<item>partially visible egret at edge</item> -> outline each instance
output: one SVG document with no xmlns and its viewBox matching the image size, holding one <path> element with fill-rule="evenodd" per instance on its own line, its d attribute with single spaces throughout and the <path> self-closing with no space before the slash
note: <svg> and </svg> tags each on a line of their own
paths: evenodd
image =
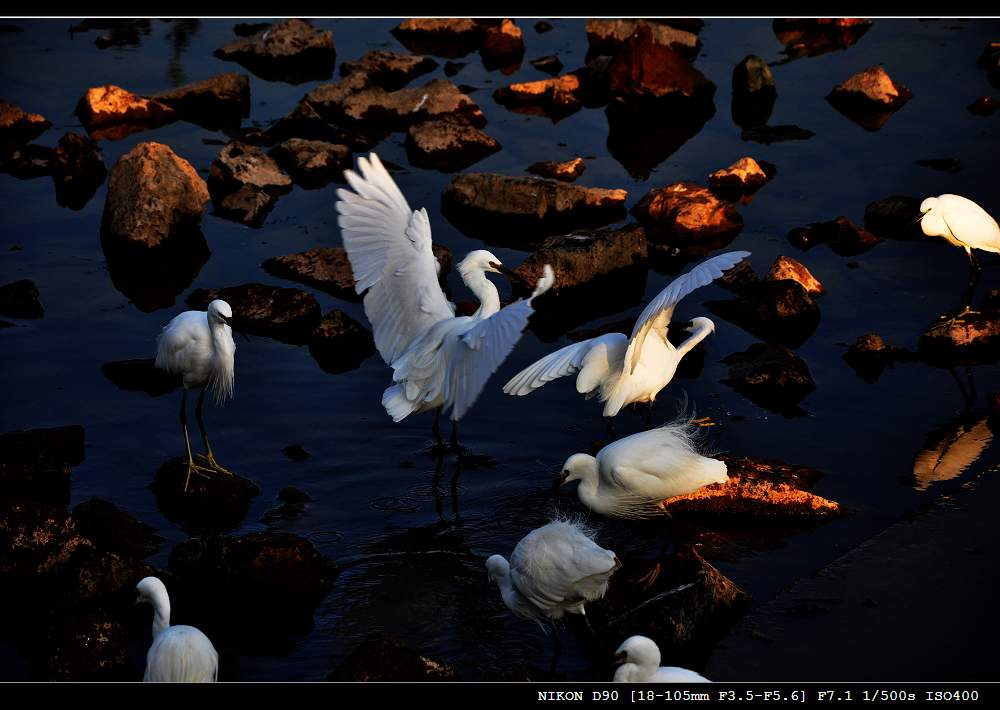
<svg viewBox="0 0 1000 710">
<path fill-rule="evenodd" d="M 967 254 L 970 266 L 970 276 L 963 302 L 963 309 L 952 319 L 952 323 L 972 311 L 971 302 L 980 273 L 981 267 L 972 252 L 973 248 L 1000 254 L 1000 227 L 994 218 L 975 202 L 956 194 L 943 194 L 927 198 L 921 202 L 919 220 L 924 235 L 941 237 L 951 244 L 963 248 Z"/>
<path fill-rule="evenodd" d="M 605 404 L 603 415 L 613 419 L 626 404 L 648 401 L 647 424 L 651 417 L 652 403 L 657 395 L 673 378 L 681 359 L 716 328 L 709 318 L 698 317 L 681 327 L 692 334 L 676 347 L 666 337 L 675 308 L 679 301 L 694 290 L 710 283 L 751 254 L 745 250 L 726 253 L 707 259 L 673 281 L 658 294 L 640 314 L 630 337 L 620 333 L 610 333 L 569 345 L 537 361 L 514 376 L 503 388 L 507 394 L 518 396 L 527 395 L 554 379 L 579 373 L 576 380 L 576 390 L 590 398 L 597 395 Z"/>
<path fill-rule="evenodd" d="M 439 284 L 437 263 L 433 254 L 430 226 L 426 208 L 413 211 L 376 154 L 358 158 L 358 173 L 348 169 L 343 172 L 352 190 L 338 189 L 336 206 L 344 246 L 351 264 L 357 293 L 364 293 L 364 310 L 374 329 L 375 344 L 384 361 L 393 368 L 393 384 L 385 390 L 381 403 L 396 423 L 413 413 L 436 409 L 433 431 L 437 442 L 441 443 L 438 420 L 442 410 L 449 410 L 452 422 L 451 447 L 458 450 L 457 423 L 474 403 L 490 376 L 498 369 L 517 343 L 533 311 L 532 301 L 551 287 L 555 276 L 548 264 L 530 297 L 501 308 L 498 290 L 484 274 L 499 273 L 519 278 L 504 267 L 496 256 L 485 250 L 472 251 L 456 266 L 466 285 L 478 298 L 481 306 L 470 316 L 455 317 L 455 306 L 448 301 Z"/>
<path fill-rule="evenodd" d="M 186 625 L 170 626 L 170 602 L 166 587 L 160 579 L 151 576 L 141 580 L 136 586 L 137 596 L 136 603 L 150 603 L 155 611 L 152 627 L 153 642 L 147 654 L 147 662 L 143 682 L 186 682 L 191 683 L 216 682 L 218 674 L 218 653 L 206 635 L 197 628 Z"/>
<path fill-rule="evenodd" d="M 204 475 L 214 472 L 232 475 L 230 471 L 221 466 L 216 460 L 207 435 L 202 416 L 202 407 L 206 388 L 211 388 L 218 405 L 234 395 L 235 344 L 232 334 L 232 309 L 226 301 L 216 299 L 210 303 L 206 311 L 186 311 L 173 318 L 163 329 L 158 338 L 155 367 L 182 377 L 183 390 L 180 417 L 187 453 L 187 476 L 183 489 L 187 491 L 192 473 Z M 196 464 L 193 457 L 187 428 L 186 405 L 187 390 L 193 387 L 202 387 L 195 410 L 206 453 L 197 455 L 200 463 Z"/>
<path fill-rule="evenodd" d="M 645 682 L 694 683 L 712 682 L 707 678 L 693 671 L 678 667 L 660 667 L 661 653 L 656 643 L 648 637 L 635 635 L 623 642 L 616 652 L 615 662 L 621 664 L 614 674 L 613 682 L 630 682 L 634 683 Z"/>
</svg>

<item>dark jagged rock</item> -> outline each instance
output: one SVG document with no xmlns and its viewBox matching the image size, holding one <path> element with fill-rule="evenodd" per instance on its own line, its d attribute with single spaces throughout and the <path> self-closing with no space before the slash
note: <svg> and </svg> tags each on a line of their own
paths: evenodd
<svg viewBox="0 0 1000 710">
<path fill-rule="evenodd" d="M 260 493 L 259 488 L 251 481 L 238 475 L 229 475 L 221 473 L 203 474 L 192 474 L 186 493 L 184 488 L 187 477 L 187 461 L 185 457 L 176 457 L 168 460 L 159 468 L 150 487 L 155 496 L 157 505 L 165 517 L 180 524 L 193 534 L 224 531 L 237 527 L 246 515 L 251 500 Z"/>
<path fill-rule="evenodd" d="M 16 318 L 33 319 L 41 318 L 44 314 L 44 309 L 39 299 L 39 290 L 32 280 L 23 279 L 0 286 L 0 315 Z"/>
<path fill-rule="evenodd" d="M 967 107 L 969 112 L 979 116 L 992 116 L 1000 107 L 1000 101 L 990 96 L 983 96 L 976 100 Z"/>
<path fill-rule="evenodd" d="M 743 128 L 749 128 L 765 125 L 770 118 L 777 95 L 772 73 L 764 60 L 755 55 L 747 55 L 734 69 L 732 79 L 732 97 L 731 112 L 734 122 Z"/>
<path fill-rule="evenodd" d="M 283 449 L 283 453 L 292 460 L 298 462 L 311 458 L 311 454 L 300 445 L 296 444 L 287 446 Z"/>
<path fill-rule="evenodd" d="M 447 61 L 444 65 L 444 75 L 450 78 L 458 74 L 468 63 L 464 62 Z"/>
<path fill-rule="evenodd" d="M 734 353 L 723 360 L 729 367 L 729 377 L 723 381 L 758 405 L 786 415 L 798 413 L 797 403 L 814 390 L 815 385 L 806 363 L 788 348 L 774 343 L 755 343 L 742 353 Z"/>
<path fill-rule="evenodd" d="M 92 542 L 96 548 L 112 552 L 128 558 L 142 559 L 155 553 L 159 548 L 162 538 L 154 533 L 154 528 L 137 520 L 108 501 L 94 499 L 80 503 L 74 507 L 72 514 L 78 531 Z"/>
<path fill-rule="evenodd" d="M 136 95 L 118 86 L 110 85 L 89 88 L 76 106 L 76 114 L 92 138 L 96 140 L 117 140 L 138 131 L 154 128 L 176 120 L 178 116 L 176 111 L 168 106 L 155 100 Z"/>
<path fill-rule="evenodd" d="M 439 65 L 433 58 L 382 50 L 371 50 L 354 62 L 342 62 L 340 69 L 341 76 L 347 76 L 354 73 L 363 73 L 369 82 L 391 91 L 401 89 L 416 77 L 432 71 Z"/>
<path fill-rule="evenodd" d="M 107 172 L 102 155 L 95 141 L 90 138 L 69 132 L 60 138 L 58 146 L 52 153 L 51 169 L 58 205 L 77 210 L 82 209 L 105 180 Z"/>
<path fill-rule="evenodd" d="M 319 247 L 304 252 L 274 257 L 263 262 L 262 268 L 270 274 L 313 286 L 344 300 L 360 303 L 363 297 L 355 292 L 353 275 L 350 263 L 345 250 L 341 247 Z"/>
<path fill-rule="evenodd" d="M 541 34 L 551 31 L 555 27 L 550 23 L 544 20 L 540 20 L 535 22 L 533 26 L 536 33 Z"/>
<path fill-rule="evenodd" d="M 784 51 L 789 61 L 800 58 L 816 56 L 834 51 L 846 49 L 856 43 L 870 28 L 872 24 L 870 20 L 861 18 L 781 18 L 773 20 L 773 30 L 779 42 L 786 46 Z"/>
<path fill-rule="evenodd" d="M 164 395 L 180 387 L 182 383 L 179 375 L 169 373 L 155 367 L 154 359 L 137 359 L 133 360 L 117 361 L 105 363 L 100 368 L 106 377 L 119 388 L 128 391 L 142 391 L 154 397 Z"/>
<path fill-rule="evenodd" d="M 231 218 L 253 227 L 261 227 L 278 196 L 291 190 L 292 180 L 285 174 L 274 160 L 258 147 L 235 141 L 225 146 L 211 166 L 208 186 L 217 212 L 223 216 Z"/>
<path fill-rule="evenodd" d="M 875 382 L 886 368 L 893 365 L 897 362 L 909 362 L 916 359 L 916 355 L 907 350 L 887 345 L 878 334 L 873 333 L 860 336 L 848 349 L 843 358 L 855 371 L 860 377 L 870 384 Z"/>
<path fill-rule="evenodd" d="M 953 322 L 943 319 L 931 326 L 921 335 L 918 346 L 918 355 L 926 362 L 936 365 L 945 365 L 991 363 L 1000 361 L 1000 309 L 984 309 L 983 311 L 966 314 Z"/>
<path fill-rule="evenodd" d="M 446 217 L 462 230 L 463 225 L 481 238 L 487 236 L 510 239 L 515 234 L 522 248 L 540 235 L 604 225 L 624 218 L 624 203 L 628 193 L 624 190 L 582 187 L 544 179 L 528 177 L 514 177 L 490 173 L 467 173 L 454 176 L 442 195 L 442 209 Z"/>
<path fill-rule="evenodd" d="M 580 156 L 571 160 L 562 162 L 548 161 L 535 163 L 528 167 L 527 171 L 541 176 L 547 178 L 559 180 L 566 182 L 572 182 L 584 172 L 586 167 L 584 160 Z"/>
<path fill-rule="evenodd" d="M 299 138 L 290 138 L 270 150 L 269 154 L 292 178 L 296 184 L 309 189 L 321 188 L 333 181 L 343 181 L 343 170 L 351 166 L 351 149 L 343 145 Z"/>
<path fill-rule="evenodd" d="M 832 221 L 821 223 L 814 223 L 805 228 L 797 228 L 788 233 L 788 239 L 795 246 L 806 251 L 817 244 L 825 243 L 829 244 L 833 251 L 840 256 L 854 256 L 868 251 L 883 240 L 877 236 L 863 229 L 859 228 L 843 215 Z"/>
<path fill-rule="evenodd" d="M 60 617 L 51 621 L 45 638 L 45 680 L 50 681 L 139 681 L 139 674 L 128 658 L 127 652 L 129 635 L 126 625 L 111 612 L 103 609 L 95 609 L 80 613 Z"/>
<path fill-rule="evenodd" d="M 827 98 L 837 110 L 869 131 L 875 131 L 882 127 L 891 115 L 905 104 L 912 96 L 907 88 L 893 81 L 882 66 L 874 65 L 850 78 L 833 89 Z"/>
<path fill-rule="evenodd" d="M 453 681 L 458 679 L 454 668 L 446 664 L 432 660 L 413 651 L 396 637 L 388 635 L 371 635 L 333 671 L 327 676 L 327 680 L 346 682 L 399 682 L 428 681 Z"/>
<path fill-rule="evenodd" d="M 782 125 L 774 126 L 765 125 L 744 129 L 741 133 L 741 139 L 766 144 L 795 140 L 806 140 L 815 136 L 814 132 L 795 125 Z"/>
<path fill-rule="evenodd" d="M 718 198 L 707 188 L 691 183 L 675 183 L 666 187 L 650 190 L 631 210 L 633 215 L 651 231 L 650 240 L 682 245 L 706 240 L 711 241 L 735 236 L 743 227 L 742 217 L 733 205 Z"/>
<path fill-rule="evenodd" d="M 773 263 L 765 277 L 766 281 L 780 281 L 788 278 L 798 283 L 812 296 L 821 295 L 826 291 L 819 280 L 801 263 L 793 258 L 781 255 Z"/>
<path fill-rule="evenodd" d="M 34 500 L 63 505 L 69 500 L 70 468 L 79 464 L 84 458 L 84 427 L 74 426 L 8 432 L 0 435 L 0 497 Z"/>
<path fill-rule="evenodd" d="M 0 100 L 0 155 L 6 155 L 16 148 L 28 143 L 49 128 L 52 124 L 41 115 L 30 113 L 13 104 Z"/>
<path fill-rule="evenodd" d="M 705 303 L 712 312 L 736 324 L 757 337 L 795 347 L 801 345 L 815 330 L 820 319 L 819 308 L 815 301 L 797 281 L 785 279 L 778 281 L 765 281 L 748 286 L 737 298 L 723 301 L 710 301 Z"/>
<path fill-rule="evenodd" d="M 271 26 L 252 35 L 235 40 L 216 50 L 214 55 L 224 60 L 235 61 L 263 79 L 298 84 L 309 81 L 330 79 L 334 67 L 336 56 L 332 32 L 316 29 L 307 22 L 297 19 L 289 19 Z"/>
<path fill-rule="evenodd" d="M 430 54 L 450 58 L 461 57 L 473 51 L 479 47 L 488 28 L 485 22 L 469 19 L 448 19 L 415 18 L 406 20 L 392 30 L 392 34 L 410 51 L 421 54 Z"/>
<path fill-rule="evenodd" d="M 748 261 L 742 261 L 732 268 L 724 272 L 722 276 L 715 280 L 716 284 L 736 294 L 745 294 L 752 291 L 755 284 L 759 284 L 760 280 Z"/>
<path fill-rule="evenodd" d="M 169 570 L 178 576 L 186 593 L 200 599 L 199 614 L 216 627 L 232 627 L 232 632 L 248 636 L 262 634 L 287 635 L 311 630 L 314 610 L 332 589 L 337 571 L 332 561 L 324 557 L 305 539 L 287 532 L 267 531 L 235 537 L 210 536 L 191 539 L 176 546 L 170 555 Z M 251 629 L 245 622 L 246 618 L 255 618 Z"/>
<path fill-rule="evenodd" d="M 709 188 L 724 199 L 732 200 L 755 192 L 772 178 L 776 171 L 775 166 L 765 161 L 758 161 L 749 156 L 745 156 L 729 167 L 715 171 L 708 176 Z"/>
<path fill-rule="evenodd" d="M 940 159 L 929 159 L 917 160 L 915 164 L 932 169 L 951 173 L 955 173 L 961 171 L 961 164 L 959 160 L 955 158 L 944 158 Z"/>
<path fill-rule="evenodd" d="M 202 81 L 188 84 L 172 89 L 154 94 L 149 97 L 174 109 L 182 118 L 192 121 L 208 128 L 220 128 L 227 125 L 238 125 L 241 119 L 250 115 L 250 102 L 249 79 L 246 75 L 235 72 L 230 72 L 214 76 Z"/>
<path fill-rule="evenodd" d="M 233 311 L 233 322 L 236 329 L 294 344 L 305 344 L 321 319 L 321 311 L 318 303 L 313 295 L 298 289 L 277 287 L 258 283 L 250 283 L 242 285 L 211 290 L 197 289 L 191 293 L 187 300 L 189 307 L 204 311 L 212 300 L 221 299 L 229 303 Z"/>
<path fill-rule="evenodd" d="M 892 196 L 867 204 L 865 211 L 864 224 L 865 229 L 881 238 L 903 240 L 916 240 L 924 238 L 917 219 L 920 215 L 919 207 L 921 200 L 905 196 Z"/>
<path fill-rule="evenodd" d="M 608 68 L 611 94 L 623 100 L 625 104 L 640 109 L 671 99 L 682 99 L 694 102 L 711 102 L 716 89 L 715 85 L 696 69 L 681 55 L 672 49 L 657 42 L 649 25 L 641 25 L 624 43 L 620 51 L 616 53 Z"/>
<path fill-rule="evenodd" d="M 641 28 L 647 28 L 654 44 L 667 48 L 680 55 L 689 61 L 693 61 L 700 49 L 701 43 L 697 34 L 654 21 L 642 19 L 588 19 L 586 26 L 586 32 L 590 54 L 598 55 L 602 54 L 611 55 L 617 54 L 631 37 Z"/>
<path fill-rule="evenodd" d="M 415 124 L 409 128 L 406 144 L 407 154 L 411 163 L 417 166 L 432 168 L 446 172 L 452 172 L 464 169 L 502 149 L 500 143 L 479 129 L 459 119 L 447 118 Z"/>
<path fill-rule="evenodd" d="M 558 75 L 563 68 L 563 64 L 559 59 L 557 55 L 547 55 L 530 61 L 530 64 L 536 69 L 553 76 Z"/>
<path fill-rule="evenodd" d="M 519 67 L 524 55 L 525 49 L 521 30 L 511 19 L 504 19 L 499 26 L 487 28 L 480 47 L 480 53 L 485 68 L 489 71 L 499 69 L 506 74 L 512 73 Z"/>
<path fill-rule="evenodd" d="M 333 310 L 325 316 L 311 336 L 309 343 L 309 352 L 325 372 L 337 374 L 356 369 L 366 359 L 376 352 L 372 333 L 340 310 Z"/>
<path fill-rule="evenodd" d="M 9 155 L 0 154 L 0 171 L 22 180 L 30 179 L 50 175 L 52 171 L 51 163 L 55 152 L 53 148 L 32 144 L 11 148 Z"/>
<path fill-rule="evenodd" d="M 265 131 L 255 135 L 244 135 L 244 142 L 256 144 L 273 145 L 292 138 L 311 140 L 347 146 L 353 153 L 368 150 L 378 141 L 379 132 L 346 130 L 330 123 L 306 100 L 302 99 L 289 114 L 283 117 Z M 371 127 L 361 127 L 367 130 Z"/>
</svg>

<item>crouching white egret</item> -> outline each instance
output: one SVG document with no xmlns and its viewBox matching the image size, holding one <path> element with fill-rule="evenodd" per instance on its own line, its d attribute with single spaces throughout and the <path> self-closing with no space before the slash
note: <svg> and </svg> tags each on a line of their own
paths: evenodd
<svg viewBox="0 0 1000 710">
<path fill-rule="evenodd" d="M 521 396 L 529 394 L 553 379 L 579 373 L 576 382 L 577 391 L 589 397 L 597 395 L 605 404 L 603 416 L 614 418 L 625 405 L 636 402 L 650 402 L 647 418 L 648 423 L 654 398 L 673 378 L 681 359 L 716 328 L 709 318 L 698 317 L 683 326 L 691 335 L 676 347 L 667 339 L 667 330 L 677 303 L 690 292 L 708 284 L 749 255 L 745 250 L 722 254 L 706 260 L 672 281 L 640 314 L 630 337 L 620 333 L 607 334 L 569 345 L 537 361 L 514 376 L 503 388 L 507 394 Z"/>
<path fill-rule="evenodd" d="M 148 652 L 143 682 L 216 682 L 218 674 L 218 653 L 206 635 L 195 627 L 184 625 L 170 626 L 170 602 L 166 587 L 160 579 L 151 576 L 141 580 L 136 586 L 137 596 L 136 603 L 150 603 L 155 611 L 152 627 L 153 642 Z"/>
<path fill-rule="evenodd" d="M 919 219 L 924 235 L 942 237 L 951 244 L 963 248 L 968 256 L 970 267 L 970 276 L 963 302 L 964 306 L 961 312 L 952 319 L 953 321 L 972 311 L 971 302 L 979 276 L 981 268 L 971 250 L 976 249 L 1000 254 L 1000 226 L 984 209 L 974 202 L 962 196 L 951 194 L 943 194 L 938 196 L 926 198 L 921 204 Z"/>
<path fill-rule="evenodd" d="M 155 367 L 182 376 L 183 390 L 180 417 L 187 452 L 188 468 L 184 489 L 186 493 L 193 471 L 203 475 L 213 472 L 233 475 L 216 461 L 205 428 L 202 415 L 202 406 L 206 388 L 211 387 L 217 403 L 221 404 L 233 395 L 235 343 L 232 334 L 232 308 L 224 300 L 213 300 L 205 311 L 186 311 L 173 318 L 163 329 L 158 339 Z M 186 407 L 187 390 L 193 387 L 201 387 L 196 409 L 196 416 L 206 451 L 205 455 L 199 455 L 199 461 L 205 465 L 196 464 L 193 457 L 187 428 Z"/>
<path fill-rule="evenodd" d="M 629 638 L 618 648 L 615 657 L 615 662 L 621 664 L 614 674 L 613 682 L 653 682 L 692 683 L 711 682 L 710 680 L 693 671 L 678 667 L 660 667 L 661 654 L 657 644 L 648 637 L 637 635 Z"/>
<path fill-rule="evenodd" d="M 517 277 L 486 249 L 470 252 L 457 266 L 462 279 L 481 303 L 472 316 L 456 317 L 454 305 L 448 302 L 440 286 L 426 209 L 413 211 L 375 153 L 358 159 L 358 171 L 343 171 L 352 190 L 338 189 L 336 206 L 344 246 L 351 264 L 357 293 L 364 293 L 364 310 L 373 327 L 376 346 L 384 361 L 394 369 L 393 384 L 383 393 L 382 404 L 396 423 L 413 413 L 437 409 L 432 431 L 440 445 L 438 418 L 442 409 L 448 409 L 453 423 L 451 445 L 458 450 L 457 421 L 470 409 L 487 381 L 517 344 L 533 310 L 532 301 L 551 287 L 555 276 L 547 264 L 532 296 L 501 308 L 498 291 L 484 274 L 497 273 Z"/>
<path fill-rule="evenodd" d="M 595 457 L 582 453 L 573 454 L 565 462 L 559 481 L 560 485 L 576 480 L 580 481 L 576 494 L 582 503 L 595 512 L 613 517 L 636 518 L 649 517 L 662 511 L 658 504 L 670 497 L 687 494 L 711 483 L 723 483 L 729 479 L 725 462 L 700 455 L 696 450 L 691 424 L 672 423 L 651 430 L 631 435 L 604 446 Z"/>
</svg>

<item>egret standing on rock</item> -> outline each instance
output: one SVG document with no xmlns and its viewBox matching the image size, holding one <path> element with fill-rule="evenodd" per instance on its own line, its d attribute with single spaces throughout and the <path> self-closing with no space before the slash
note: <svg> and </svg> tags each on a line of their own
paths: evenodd
<svg viewBox="0 0 1000 710">
<path fill-rule="evenodd" d="M 618 649 L 615 658 L 616 662 L 623 664 L 615 671 L 613 682 L 630 682 L 634 683 L 647 682 L 698 683 L 711 681 L 697 673 L 680 667 L 660 667 L 661 654 L 659 648 L 653 640 L 641 635 L 629 637 Z"/>
<path fill-rule="evenodd" d="M 217 403 L 221 404 L 233 395 L 235 342 L 232 336 L 232 308 L 224 300 L 213 300 L 205 311 L 186 311 L 173 318 L 163 329 L 159 337 L 155 363 L 156 368 L 182 376 L 183 391 L 180 417 L 187 453 L 187 476 L 184 487 L 186 493 L 193 472 L 204 474 L 215 472 L 233 475 L 216 461 L 203 423 L 202 408 L 205 390 L 211 386 Z M 186 409 L 187 390 L 193 387 L 202 387 L 196 407 L 196 415 L 206 451 L 205 455 L 198 454 L 199 461 L 207 465 L 196 464 L 193 457 L 187 428 Z"/>
<path fill-rule="evenodd" d="M 532 296 L 501 309 L 498 291 L 484 274 L 501 273 L 514 277 L 491 252 L 479 249 L 468 254 L 457 267 L 465 283 L 481 302 L 473 316 L 457 317 L 440 286 L 426 209 L 413 211 L 376 154 L 358 159 L 358 173 L 346 169 L 343 174 L 353 190 L 338 189 L 336 207 L 344 245 L 351 264 L 357 293 L 364 293 L 364 310 L 374 329 L 375 344 L 384 361 L 394 369 L 393 384 L 383 393 L 382 404 L 396 423 L 413 413 L 437 408 L 433 429 L 436 440 L 441 444 L 438 422 L 441 409 L 450 409 L 452 424 L 451 448 L 458 450 L 457 421 L 470 409 L 489 378 L 512 351 L 533 312 L 532 301 L 551 287 L 555 276 L 548 264 Z"/>
<path fill-rule="evenodd" d="M 195 627 L 184 625 L 170 626 L 170 601 L 165 585 L 156 577 L 147 577 L 138 582 L 136 603 L 150 603 L 154 608 L 154 617 L 152 626 L 153 642 L 148 652 L 144 682 L 216 682 L 218 674 L 218 653 L 206 635 Z"/>
<path fill-rule="evenodd" d="M 648 421 L 655 397 L 673 378 L 681 359 L 714 330 L 714 324 L 709 318 L 696 317 L 684 328 L 692 334 L 676 347 L 667 339 L 667 330 L 677 303 L 690 292 L 710 282 L 751 254 L 745 250 L 722 254 L 704 261 L 685 274 L 673 280 L 640 314 L 630 338 L 621 333 L 611 333 L 569 345 L 541 359 L 514 376 L 503 388 L 507 394 L 521 396 L 531 393 L 553 379 L 579 373 L 576 382 L 577 391 L 590 397 L 598 395 L 605 404 L 603 415 L 613 419 L 626 404 L 637 402 L 649 402 Z"/>
<path fill-rule="evenodd" d="M 984 209 L 974 202 L 962 196 L 951 194 L 943 194 L 936 197 L 928 197 L 921 203 L 919 220 L 924 235 L 942 237 L 951 244 L 962 248 L 966 251 L 970 265 L 970 278 L 963 301 L 964 309 L 951 320 L 953 321 L 972 311 L 971 302 L 980 273 L 981 267 L 972 253 L 972 248 L 1000 254 L 1000 226 Z"/>
</svg>

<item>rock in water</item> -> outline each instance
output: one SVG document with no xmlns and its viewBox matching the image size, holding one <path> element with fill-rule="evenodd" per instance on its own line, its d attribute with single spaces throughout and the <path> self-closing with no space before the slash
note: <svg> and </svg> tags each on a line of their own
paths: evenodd
<svg viewBox="0 0 1000 710">
<path fill-rule="evenodd" d="M 941 320 L 929 328 L 921 335 L 918 346 L 918 353 L 923 360 L 936 365 L 949 365 L 991 363 L 1000 361 L 1000 309 L 985 309 L 981 312 L 969 313 L 951 323 L 947 320 Z"/>
<path fill-rule="evenodd" d="M 432 660 L 413 651 L 396 637 L 388 635 L 373 635 L 368 638 L 337 668 L 327 676 L 327 680 L 354 682 L 411 682 L 420 680 L 435 681 L 457 681 L 457 674 L 452 666 Z"/>
<path fill-rule="evenodd" d="M 245 74 L 230 72 L 214 76 L 202 81 L 188 84 L 152 95 L 150 98 L 175 110 L 181 117 L 209 128 L 219 128 L 232 124 L 238 126 L 241 119 L 249 116 L 250 107 L 249 79 Z"/>
<path fill-rule="evenodd" d="M 16 431 L 0 434 L 0 498 L 24 499 L 62 505 L 69 501 L 70 483 L 70 468 L 79 464 L 84 458 L 84 427 L 74 425 L 53 428 Z"/>
<path fill-rule="evenodd" d="M 316 29 L 307 22 L 297 19 L 290 19 L 273 25 L 250 36 L 237 39 L 216 50 L 214 55 L 222 59 L 238 62 L 263 79 L 298 84 L 309 81 L 330 79 L 335 63 L 336 55 L 332 32 Z"/>
<path fill-rule="evenodd" d="M 752 194 L 770 180 L 776 172 L 775 166 L 765 161 L 760 162 L 749 156 L 745 156 L 727 168 L 716 171 L 709 176 L 709 188 L 715 193 L 724 199 L 733 200 L 745 195 Z"/>
<path fill-rule="evenodd" d="M 531 165 L 527 168 L 527 171 L 541 176 L 547 178 L 559 180 L 566 182 L 574 182 L 585 170 L 586 166 L 584 161 L 581 157 L 577 157 L 571 160 L 562 162 L 550 161 L 538 162 Z"/>
<path fill-rule="evenodd" d="M 343 182 L 343 170 L 351 165 L 351 149 L 344 145 L 299 138 L 290 138 L 269 151 L 269 155 L 288 173 L 297 184 L 308 189 L 324 187 L 331 181 Z"/>
<path fill-rule="evenodd" d="M 798 283 L 812 296 L 822 295 L 826 290 L 817 278 L 801 263 L 793 258 L 782 255 L 777 258 L 770 268 L 765 278 L 768 281 L 780 281 L 788 278 Z"/>
<path fill-rule="evenodd" d="M 77 105 L 76 113 L 92 138 L 99 140 L 107 139 L 116 140 L 135 132 L 160 126 L 178 119 L 177 113 L 170 107 L 153 99 L 144 98 L 117 86 L 111 84 L 88 89 Z"/>
<path fill-rule="evenodd" d="M 309 341 L 310 353 L 324 371 L 334 375 L 358 368 L 361 363 L 375 352 L 373 336 L 365 327 L 338 309 L 327 314 L 316 328 Z"/>
<path fill-rule="evenodd" d="M 775 343 L 755 343 L 743 353 L 734 353 L 722 361 L 729 365 L 729 378 L 723 381 L 759 405 L 787 416 L 798 413 L 797 403 L 816 388 L 805 362 L 789 349 Z"/>
<path fill-rule="evenodd" d="M 253 482 L 238 475 L 214 474 L 192 474 L 187 492 L 183 489 L 187 478 L 187 460 L 183 457 L 176 457 L 168 460 L 159 468 L 150 487 L 154 493 L 158 507 L 168 519 L 179 523 L 192 534 L 226 531 L 235 527 L 245 518 L 251 500 L 261 492 Z"/>
<path fill-rule="evenodd" d="M 16 318 L 35 319 L 41 318 L 44 314 L 44 309 L 39 298 L 39 290 L 33 281 L 25 279 L 0 286 L 0 315 Z"/>
<path fill-rule="evenodd" d="M 731 112 L 734 122 L 743 128 L 749 128 L 765 125 L 770 118 L 777 95 L 772 73 L 764 60 L 755 55 L 747 55 L 734 69 L 732 79 L 732 99 Z"/>
<path fill-rule="evenodd" d="M 104 181 L 107 173 L 101 153 L 96 142 L 90 138 L 68 131 L 59 141 L 58 147 L 54 150 L 51 163 L 52 175 L 58 204 L 76 210 L 82 209 Z"/>
<path fill-rule="evenodd" d="M 434 168 L 446 172 L 452 172 L 464 169 L 502 149 L 500 143 L 479 129 L 459 119 L 445 118 L 415 124 L 409 128 L 406 145 L 407 153 L 411 163 L 417 166 Z"/>
<path fill-rule="evenodd" d="M 920 225 L 917 220 L 920 215 L 919 206 L 921 201 L 915 198 L 904 196 L 891 196 L 884 199 L 875 201 L 867 205 L 865 210 L 864 225 L 865 229 L 882 238 L 888 239 L 911 240 L 924 239 Z"/>
<path fill-rule="evenodd" d="M 845 361 L 851 366 L 860 377 L 870 384 L 875 382 L 884 370 L 897 362 L 908 362 L 916 360 L 916 355 L 907 350 L 887 345 L 878 334 L 872 333 L 858 337 L 843 356 Z"/>
<path fill-rule="evenodd" d="M 0 100 L 0 155 L 6 155 L 15 149 L 31 141 L 53 125 L 41 115 L 30 113 L 13 104 Z"/>
<path fill-rule="evenodd" d="M 223 299 L 231 305 L 234 313 L 233 323 L 237 329 L 294 344 L 305 344 L 321 319 L 321 310 L 314 296 L 299 289 L 278 287 L 257 283 L 248 284 L 211 290 L 197 289 L 189 295 L 187 302 L 193 309 L 204 310 L 214 299 Z"/>
<path fill-rule="evenodd" d="M 632 214 L 654 234 L 659 236 L 655 241 L 681 245 L 706 240 L 711 241 L 731 238 L 740 232 L 743 226 L 742 217 L 733 205 L 718 198 L 708 189 L 693 183 L 676 183 L 663 188 L 650 190 L 632 209 Z"/>
<path fill-rule="evenodd" d="M 905 104 L 913 96 L 907 88 L 894 82 L 882 66 L 874 65 L 850 78 L 836 87 L 827 97 L 831 104 L 846 116 L 869 131 L 875 131 L 882 127 L 891 115 Z"/>
<path fill-rule="evenodd" d="M 292 180 L 281 169 L 275 161 L 259 148 L 235 140 L 225 146 L 211 166 L 208 184 L 215 206 L 221 215 L 231 218 L 253 227 L 261 227 L 278 196 L 292 190 Z"/>
<path fill-rule="evenodd" d="M 371 50 L 354 62 L 342 62 L 340 69 L 341 77 L 356 73 L 363 73 L 369 82 L 382 87 L 389 91 L 401 89 L 413 79 L 436 69 L 438 64 L 433 58 L 382 50 Z"/>
<path fill-rule="evenodd" d="M 99 549 L 111 551 L 126 557 L 141 559 L 154 554 L 159 548 L 162 538 L 155 534 L 154 529 L 117 508 L 113 503 L 98 499 L 93 499 L 81 503 L 74 507 L 72 514 L 79 532 L 90 540 Z"/>
</svg>

